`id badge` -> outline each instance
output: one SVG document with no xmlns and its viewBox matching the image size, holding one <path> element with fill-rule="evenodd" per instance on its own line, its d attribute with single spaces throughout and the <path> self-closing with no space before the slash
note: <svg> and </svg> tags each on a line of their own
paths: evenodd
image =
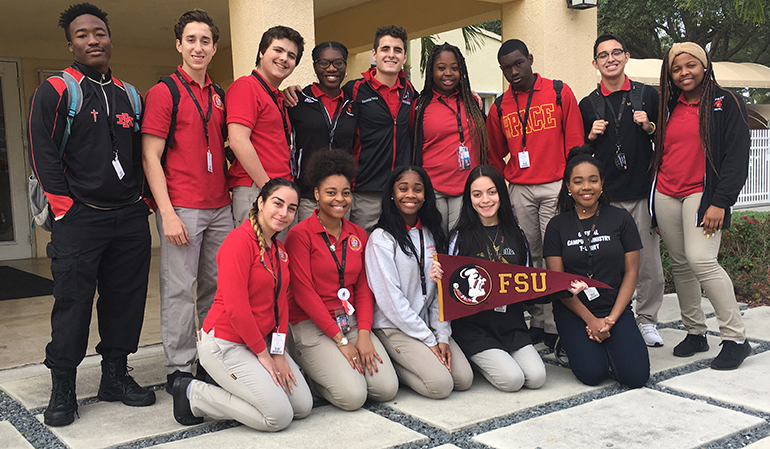
<svg viewBox="0 0 770 449">
<path fill-rule="evenodd" d="M 599 292 L 598 291 L 595 287 L 589 287 L 588 289 L 584 290 L 584 291 L 589 302 L 592 301 L 600 296 Z"/>
<path fill-rule="evenodd" d="M 627 170 L 627 162 L 625 154 L 622 152 L 617 152 L 614 161 L 617 169 L 623 171 Z"/>
<path fill-rule="evenodd" d="M 336 308 L 335 311 L 335 320 L 338 326 L 343 333 L 346 333 L 350 331 L 350 325 L 348 315 L 345 310 L 346 309 L 340 308 Z"/>
<path fill-rule="evenodd" d="M 519 168 L 523 169 L 531 167 L 530 166 L 530 160 L 529 155 L 527 150 L 518 153 L 519 167 Z"/>
<path fill-rule="evenodd" d="M 493 310 L 496 312 L 505 313 L 507 310 L 507 305 L 502 305 L 504 306 L 495 307 Z"/>
<path fill-rule="evenodd" d="M 286 339 L 286 333 L 273 332 L 272 337 L 270 353 L 273 354 L 284 354 L 285 343 Z"/>
<path fill-rule="evenodd" d="M 117 175 L 120 180 L 122 180 L 125 175 L 125 173 L 121 164 L 119 160 L 116 155 L 115 159 L 113 159 L 112 164 Z"/>
<path fill-rule="evenodd" d="M 210 151 L 207 151 L 207 169 L 209 173 L 213 173 L 213 162 L 212 155 Z"/>
<path fill-rule="evenodd" d="M 471 168 L 471 161 L 468 148 L 462 144 L 458 149 L 458 158 L 459 170 L 466 170 Z"/>
</svg>

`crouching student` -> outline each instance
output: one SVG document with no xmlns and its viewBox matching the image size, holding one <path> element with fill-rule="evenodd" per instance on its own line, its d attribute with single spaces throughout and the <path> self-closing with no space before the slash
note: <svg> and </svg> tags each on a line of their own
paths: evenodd
<svg viewBox="0 0 770 449">
<path fill-rule="evenodd" d="M 356 165 L 352 156 L 343 150 L 316 152 L 309 161 L 309 179 L 314 187 L 314 194 L 318 207 L 309 218 L 294 226 L 286 238 L 286 247 L 291 257 L 290 327 L 292 336 L 290 350 L 318 393 L 335 406 L 345 410 L 355 410 L 361 407 L 368 397 L 376 401 L 387 401 L 395 397 L 398 390 L 398 379 L 387 353 L 377 337 L 371 334 L 373 315 L 373 300 L 364 269 L 364 250 L 367 238 L 365 230 L 343 218 L 351 206 L 351 179 L 355 175 Z"/>
<path fill-rule="evenodd" d="M 289 282 L 289 257 L 276 236 L 292 222 L 298 206 L 299 191 L 295 184 L 282 178 L 276 178 L 265 183 L 250 212 L 250 219 L 229 234 L 222 245 L 217 256 L 219 279 L 215 300 L 203 324 L 198 347 L 200 362 L 218 386 L 185 377 L 177 378 L 173 385 L 174 417 L 182 425 L 200 424 L 205 416 L 217 419 L 234 419 L 247 426 L 261 431 L 279 431 L 288 426 L 292 420 L 306 417 L 312 409 L 312 394 L 298 367 L 284 348 L 288 323 L 287 287 Z"/>
<path fill-rule="evenodd" d="M 632 388 L 642 387 L 648 381 L 650 368 L 647 347 L 637 327 L 630 303 L 637 284 L 641 241 L 633 218 L 626 210 L 610 206 L 603 191 L 604 165 L 590 155 L 591 147 L 577 147 L 572 149 L 564 172 L 563 185 L 558 202 L 561 213 L 550 221 L 545 232 L 544 253 L 547 269 L 593 278 L 608 285 L 613 289 L 588 288 L 585 283 L 571 290 L 573 297 L 554 302 L 554 315 L 559 334 L 573 373 L 584 384 L 595 385 L 611 375 L 619 382 Z"/>
<path fill-rule="evenodd" d="M 446 253 L 447 240 L 442 227 L 442 217 L 436 206 L 436 196 L 427 173 L 420 166 L 398 167 L 392 174 L 382 197 L 382 214 L 369 239 L 366 250 L 366 268 L 367 278 L 375 298 L 373 329 L 390 356 L 399 379 L 419 394 L 431 398 L 440 399 L 448 396 L 453 389 L 464 390 L 471 388 L 473 373 L 469 363 L 458 345 L 451 337 L 451 326 L 449 322 L 440 322 L 436 283 L 428 277 L 435 253 Z"/>
</svg>

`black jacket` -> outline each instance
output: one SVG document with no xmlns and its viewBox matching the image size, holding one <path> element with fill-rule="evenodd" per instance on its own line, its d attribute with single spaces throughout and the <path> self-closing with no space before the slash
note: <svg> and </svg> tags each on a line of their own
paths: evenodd
<svg viewBox="0 0 770 449">
<path fill-rule="evenodd" d="M 401 81 L 406 87 L 400 90 L 401 104 L 395 121 L 387 104 L 370 82 L 372 71 L 364 72 L 364 78 L 350 81 L 343 88 L 345 95 L 354 101 L 354 112 L 358 119 L 358 130 L 353 154 L 359 164 L 353 186 L 354 192 L 380 192 L 384 189 L 392 169 L 398 166 L 412 164 L 412 146 L 410 132 L 410 121 L 417 94 L 411 83 L 402 76 Z"/>
<path fill-rule="evenodd" d="M 702 199 L 698 209 L 696 220 L 699 226 L 708 207 L 712 205 L 725 209 L 725 214 L 722 229 L 729 229 L 731 218 L 731 208 L 737 200 L 747 178 L 751 140 L 746 107 L 741 97 L 719 87 L 714 88 L 714 105 L 711 122 L 710 136 L 713 165 L 706 156 L 706 169 Z M 673 111 L 677 103 L 677 99 L 673 99 L 669 104 L 668 111 Z M 653 226 L 657 226 L 654 211 L 654 204 L 650 208 L 653 215 Z M 652 192 L 656 189 L 653 183 Z"/>
<path fill-rule="evenodd" d="M 48 197 L 55 217 L 62 217 L 75 201 L 100 208 L 114 209 L 132 204 L 142 199 L 143 177 L 141 149 L 141 136 L 134 126 L 134 112 L 124 87 L 120 81 L 111 77 L 111 72 L 105 75 L 76 62 L 71 67 L 84 75 L 80 81 L 83 94 L 82 110 L 74 118 L 64 152 L 60 158 L 59 147 L 63 136 L 70 101 L 66 91 L 61 92 L 48 80 L 42 83 L 34 93 L 30 102 L 29 125 L 28 129 L 30 161 L 34 171 Z M 116 151 L 124 176 L 120 179 L 113 164 Z M 116 138 L 113 145 L 112 132 Z"/>
<path fill-rule="evenodd" d="M 330 116 L 321 100 L 315 97 L 309 84 L 302 91 L 297 105 L 287 110 L 291 121 L 295 148 L 294 156 L 296 166 L 299 167 L 298 180 L 302 198 L 313 198 L 313 188 L 308 179 L 308 162 L 313 154 L 319 150 L 342 149 L 352 154 L 357 123 L 357 119 L 349 97 L 345 96 L 336 119 Z"/>
</svg>

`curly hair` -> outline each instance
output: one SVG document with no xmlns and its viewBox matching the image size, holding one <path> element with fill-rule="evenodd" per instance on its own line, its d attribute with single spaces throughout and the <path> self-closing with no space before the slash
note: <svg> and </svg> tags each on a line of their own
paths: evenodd
<svg viewBox="0 0 770 449">
<path fill-rule="evenodd" d="M 107 18 L 107 13 L 91 3 L 78 3 L 80 4 L 72 5 L 60 14 L 58 25 L 64 29 L 65 35 L 68 42 L 71 42 L 70 27 L 71 23 L 78 17 L 82 15 L 92 15 L 98 18 L 104 22 L 108 34 L 111 38 L 111 32 Z"/>
<path fill-rule="evenodd" d="M 478 165 L 486 164 L 488 160 L 488 137 L 484 115 L 471 89 L 466 62 L 459 48 L 446 42 L 434 47 L 428 58 L 426 66 L 431 73 L 426 73 L 424 88 L 417 102 L 415 111 L 413 165 L 422 165 L 423 138 L 423 129 L 425 110 L 434 96 L 433 87 L 435 83 L 432 73 L 436 58 L 444 51 L 453 53 L 458 61 L 460 80 L 457 88 L 468 120 L 473 125 L 467 128 L 472 130 L 470 134 L 473 148 L 478 148 Z"/>
<path fill-rule="evenodd" d="M 181 15 L 174 27 L 174 31 L 176 39 L 181 42 L 183 38 L 183 33 L 187 24 L 195 22 L 199 22 L 208 25 L 212 34 L 212 40 L 215 45 L 218 41 L 220 36 L 220 32 L 212 16 L 207 11 L 199 9 L 193 9 L 195 10 L 188 11 Z"/>
<path fill-rule="evenodd" d="M 277 39 L 287 39 L 293 42 L 297 46 L 296 65 L 299 65 L 304 49 L 304 40 L 300 33 L 290 27 L 280 26 L 273 26 L 264 32 L 261 38 L 256 59 L 256 65 L 259 65 L 261 58 L 260 54 L 262 54 L 267 51 L 272 42 Z"/>
<path fill-rule="evenodd" d="M 390 36 L 394 38 L 401 39 L 405 47 L 407 45 L 408 39 L 406 30 L 404 28 L 394 25 L 389 25 L 385 26 L 382 26 L 377 29 L 375 33 L 375 37 L 373 47 L 374 50 L 377 51 L 379 45 L 380 39 L 384 36 Z M 406 48 L 403 49 L 406 51 Z"/>
<path fill-rule="evenodd" d="M 330 176 L 343 175 L 350 183 L 356 174 L 356 162 L 352 155 L 346 151 L 341 149 L 333 149 L 329 151 L 316 151 L 310 158 L 308 162 L 308 171 L 307 175 L 308 187 L 314 188 L 318 188 L 323 181 Z"/>
</svg>

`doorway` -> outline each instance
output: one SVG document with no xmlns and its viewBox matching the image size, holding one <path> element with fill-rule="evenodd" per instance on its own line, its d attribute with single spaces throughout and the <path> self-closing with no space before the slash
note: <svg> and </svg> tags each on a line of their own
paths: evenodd
<svg viewBox="0 0 770 449">
<path fill-rule="evenodd" d="M 33 254 L 31 219 L 27 197 L 27 154 L 24 146 L 20 82 L 20 62 L 12 60 L 0 60 L 0 260 L 32 258 Z"/>
</svg>

